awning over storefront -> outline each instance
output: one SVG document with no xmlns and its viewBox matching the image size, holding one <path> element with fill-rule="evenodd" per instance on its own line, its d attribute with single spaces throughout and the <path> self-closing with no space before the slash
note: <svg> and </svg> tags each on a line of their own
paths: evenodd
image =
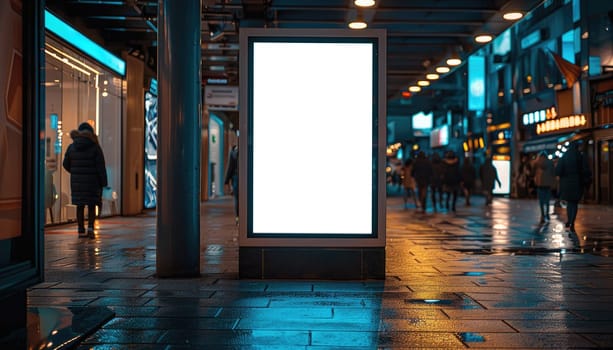
<svg viewBox="0 0 613 350">
<path fill-rule="evenodd" d="M 531 153 L 538 152 L 542 150 L 555 150 L 558 144 L 566 142 L 571 142 L 576 140 L 581 139 L 589 135 L 589 133 L 583 132 L 573 132 L 575 133 L 563 134 L 547 137 L 541 137 L 521 143 L 520 147 L 524 153 Z"/>
</svg>

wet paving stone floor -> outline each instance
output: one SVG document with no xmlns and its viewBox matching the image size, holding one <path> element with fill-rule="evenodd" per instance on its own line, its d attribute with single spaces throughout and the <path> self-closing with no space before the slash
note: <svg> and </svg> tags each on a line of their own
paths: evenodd
<svg viewBox="0 0 613 350">
<path fill-rule="evenodd" d="M 238 280 L 238 229 L 234 222 L 231 199 L 223 197 L 201 204 L 201 277 L 192 279 L 160 279 L 155 276 L 155 246 L 156 220 L 154 211 L 135 217 L 111 217 L 100 220 L 94 240 L 78 239 L 75 224 L 47 227 L 45 234 L 45 280 L 28 291 L 29 306 L 106 307 L 116 313 L 111 319 L 81 342 L 77 349 L 449 349 L 479 348 L 492 349 L 574 349 L 613 348 L 613 217 L 613 207 L 581 204 L 575 234 L 564 229 L 565 209 L 552 207 L 552 222 L 540 225 L 536 200 L 496 198 L 492 206 L 486 208 L 481 197 L 473 198 L 473 206 L 467 207 L 459 200 L 457 213 L 429 210 L 424 214 L 404 206 L 401 197 L 387 198 L 386 280 L 344 281 L 320 280 Z"/>
</svg>

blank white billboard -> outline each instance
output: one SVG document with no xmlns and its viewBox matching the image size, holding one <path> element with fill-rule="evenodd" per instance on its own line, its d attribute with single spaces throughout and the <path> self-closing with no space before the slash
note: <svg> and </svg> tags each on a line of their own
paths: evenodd
<svg viewBox="0 0 613 350">
<path fill-rule="evenodd" d="M 373 198 L 376 194 L 376 160 L 374 127 L 376 114 L 376 92 L 375 55 L 377 50 L 373 42 L 343 41 L 262 41 L 252 42 L 250 92 L 251 96 L 251 135 L 252 145 L 250 199 L 252 234 L 320 234 L 373 234 Z"/>
</svg>

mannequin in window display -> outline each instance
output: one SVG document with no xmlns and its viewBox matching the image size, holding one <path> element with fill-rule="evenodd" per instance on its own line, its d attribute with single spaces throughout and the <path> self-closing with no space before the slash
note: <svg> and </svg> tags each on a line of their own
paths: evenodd
<svg viewBox="0 0 613 350">
<path fill-rule="evenodd" d="M 89 123 L 85 122 L 80 124 L 78 130 L 74 130 L 69 133 L 74 142 L 68 148 L 65 154 L 63 162 L 63 166 L 71 175 L 71 200 L 73 204 L 77 206 L 77 220 L 79 237 L 85 237 L 94 238 L 94 225 L 96 214 L 96 206 L 101 207 L 102 201 L 102 189 L 108 185 L 104 156 L 95 134 L 93 128 Z M 88 226 L 86 234 L 84 224 L 84 209 L 86 205 L 88 208 Z"/>
</svg>

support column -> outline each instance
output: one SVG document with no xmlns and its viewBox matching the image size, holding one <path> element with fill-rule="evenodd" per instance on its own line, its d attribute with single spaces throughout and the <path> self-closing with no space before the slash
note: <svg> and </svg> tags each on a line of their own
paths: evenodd
<svg viewBox="0 0 613 350">
<path fill-rule="evenodd" d="M 200 177 L 201 117 L 200 30 L 201 0 L 159 0 L 158 10 L 158 167 L 157 240 L 157 262 L 156 268 L 158 277 L 183 277 L 198 276 L 200 272 L 200 199 Z"/>
</svg>

